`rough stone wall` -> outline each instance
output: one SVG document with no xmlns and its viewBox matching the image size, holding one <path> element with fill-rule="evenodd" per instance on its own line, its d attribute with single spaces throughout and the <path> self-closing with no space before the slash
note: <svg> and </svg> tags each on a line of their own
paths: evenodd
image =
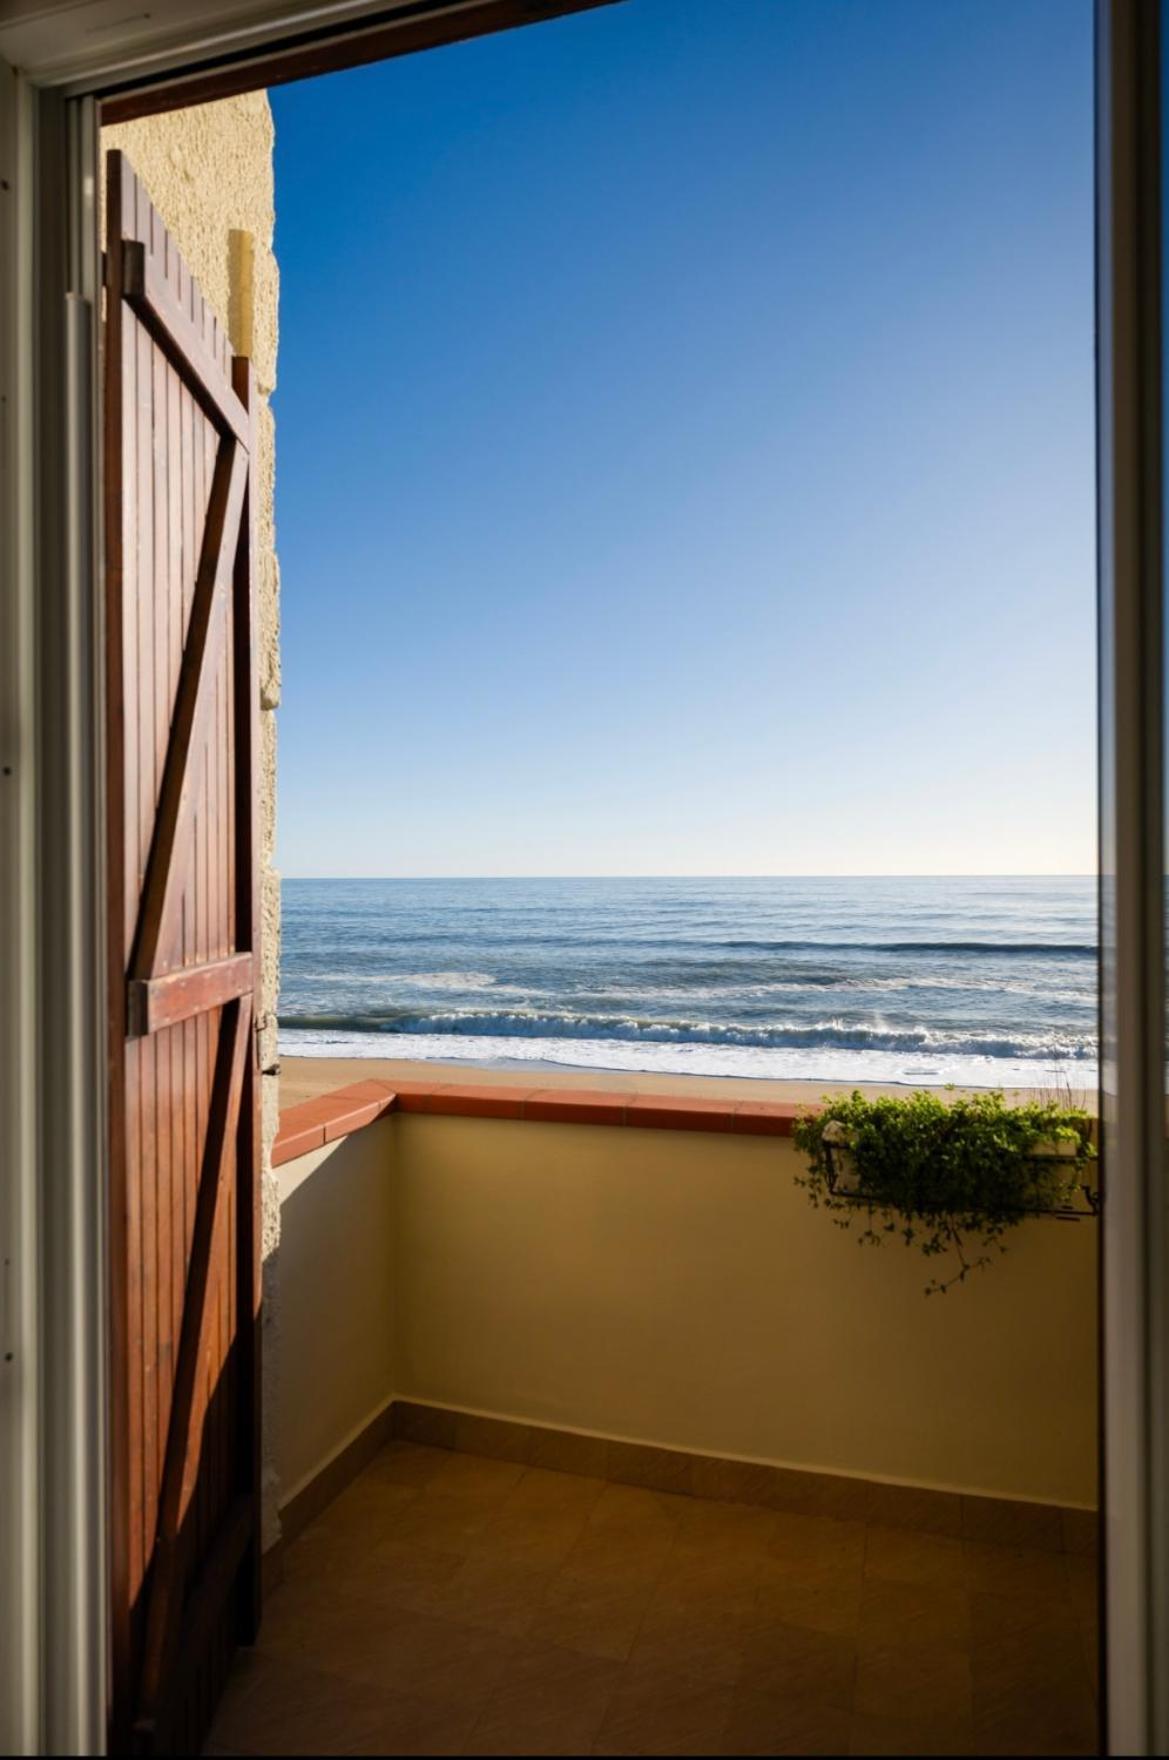
<svg viewBox="0 0 1169 1760">
<path fill-rule="evenodd" d="M 273 119 L 267 95 L 256 93 L 112 127 L 103 131 L 102 148 L 125 151 L 202 290 L 229 334 L 234 352 L 252 358 L 257 396 L 256 454 L 253 467 L 261 718 L 260 787 L 263 958 L 257 1002 L 264 1101 L 263 1198 L 266 1315 L 264 1365 L 265 1492 L 265 1546 L 278 1538 L 277 1493 L 271 1444 L 276 1363 L 277 1295 L 275 1272 L 280 1226 L 280 1196 L 271 1171 L 270 1152 L 278 1117 L 276 1031 L 280 922 L 279 880 L 274 867 L 276 715 L 280 691 L 279 632 L 279 583 L 274 520 L 274 424 L 269 401 L 275 387 L 278 333 L 278 271 L 273 249 L 274 218 Z"/>
</svg>

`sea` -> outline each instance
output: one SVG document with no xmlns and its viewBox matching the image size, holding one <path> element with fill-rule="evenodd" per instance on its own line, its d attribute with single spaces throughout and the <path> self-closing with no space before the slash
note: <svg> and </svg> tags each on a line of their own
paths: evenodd
<svg viewBox="0 0 1169 1760">
<path fill-rule="evenodd" d="M 293 879 L 284 881 L 280 1042 L 283 1055 L 390 1057 L 521 1068 L 557 1068 L 939 1086 L 1032 1087 L 1089 1092 L 1096 1082 L 1096 886 L 1090 877 L 919 878 Z"/>
</svg>

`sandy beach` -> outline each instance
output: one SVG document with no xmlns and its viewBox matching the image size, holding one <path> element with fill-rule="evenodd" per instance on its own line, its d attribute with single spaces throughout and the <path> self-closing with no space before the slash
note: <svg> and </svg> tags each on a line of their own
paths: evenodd
<svg viewBox="0 0 1169 1760">
<path fill-rule="evenodd" d="M 856 1088 L 871 1095 L 903 1096 L 913 1091 L 911 1086 L 726 1077 L 701 1077 L 600 1070 L 569 1070 L 557 1065 L 518 1064 L 489 1067 L 463 1061 L 445 1063 L 386 1058 L 284 1057 L 280 1066 L 281 1106 L 288 1106 L 360 1080 L 407 1081 L 440 1080 L 563 1089 L 575 1087 L 640 1093 L 693 1094 L 749 1100 L 815 1103 L 827 1094 L 850 1093 Z M 1008 1089 L 1011 1098 L 1049 1097 L 1046 1090 Z M 1094 1113 L 1096 1109 L 1094 1093 L 1075 1094 L 1075 1101 Z M 986 1090 L 953 1088 L 942 1092 L 972 1093 Z"/>
</svg>

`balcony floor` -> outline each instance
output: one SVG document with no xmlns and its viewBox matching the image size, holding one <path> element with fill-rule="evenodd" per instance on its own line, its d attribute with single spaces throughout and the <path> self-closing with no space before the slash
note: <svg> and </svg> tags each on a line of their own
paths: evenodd
<svg viewBox="0 0 1169 1760">
<path fill-rule="evenodd" d="M 967 1542 L 936 1535 L 681 1497 L 395 1441 L 286 1551 L 284 1580 L 268 1602 L 259 1646 L 238 1659 L 213 1732 L 210 1753 L 527 1754 L 1095 1754 L 1095 1564 L 1090 1558 Z"/>
</svg>

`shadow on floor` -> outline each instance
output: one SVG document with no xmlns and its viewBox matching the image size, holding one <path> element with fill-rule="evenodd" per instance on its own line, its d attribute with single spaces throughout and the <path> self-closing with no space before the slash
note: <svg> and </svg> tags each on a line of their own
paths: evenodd
<svg viewBox="0 0 1169 1760">
<path fill-rule="evenodd" d="M 237 1659 L 208 1752 L 258 1754 L 1095 1754 L 1095 1560 L 670 1495 L 395 1441 L 286 1552 L 284 1581 L 268 1602 L 259 1646 Z"/>
</svg>

